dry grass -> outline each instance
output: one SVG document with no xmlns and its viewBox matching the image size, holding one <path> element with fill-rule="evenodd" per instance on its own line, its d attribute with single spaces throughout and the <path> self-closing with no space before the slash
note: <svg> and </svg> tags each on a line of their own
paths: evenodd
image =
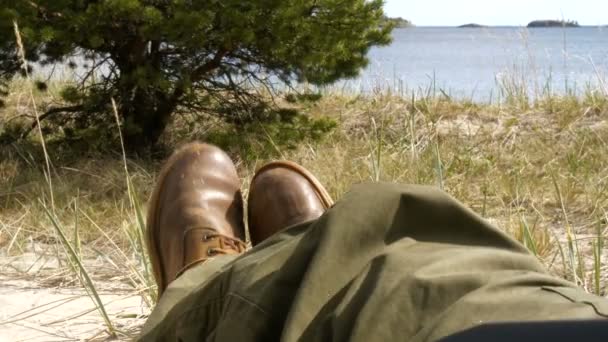
<svg viewBox="0 0 608 342">
<path fill-rule="evenodd" d="M 303 144 L 296 149 L 276 148 L 274 156 L 293 160 L 304 165 L 317 175 L 337 199 L 355 183 L 370 181 L 384 181 L 435 185 L 440 187 L 521 241 L 546 264 L 550 272 L 576 282 L 589 291 L 606 295 L 608 283 L 608 255 L 603 243 L 608 225 L 608 98 L 591 92 L 582 97 L 546 96 L 531 104 L 526 101 L 505 101 L 501 104 L 488 105 L 449 99 L 442 96 L 395 96 L 384 93 L 366 96 L 330 94 L 318 103 L 304 105 L 303 110 L 311 116 L 329 116 L 338 123 L 337 129 L 321 141 Z M 54 203 L 54 216 L 76 252 L 83 260 L 101 258 L 107 267 L 120 274 L 120 282 L 130 286 L 134 295 L 144 295 L 147 305 L 152 297 L 136 240 L 139 228 L 137 203 L 146 203 L 161 162 L 149 159 L 127 160 L 128 174 L 125 182 L 125 167 L 120 153 L 102 153 L 75 157 L 63 147 L 49 144 Z M 50 201 L 45 162 L 38 139 L 25 143 L 3 147 L 0 153 L 0 250 L 5 259 L 31 251 L 32 242 L 59 244 L 57 232 L 47 217 Z M 241 150 L 229 147 L 229 152 L 237 163 L 246 193 L 250 177 L 268 158 L 240 158 Z M 18 91 L 9 98 L 9 108 L 0 113 L 0 125 L 28 108 L 19 106 Z M 70 260 L 62 248 L 49 248 L 47 255 L 53 256 L 67 268 Z M 175 127 L 166 137 L 166 141 L 180 141 L 183 137 Z M 38 94 L 37 100 L 44 106 L 45 101 L 55 101 L 52 93 L 44 95 Z M 92 271 L 92 281 L 103 280 L 103 272 Z M 60 274 L 66 279 L 78 279 L 77 272 Z M 19 268 L 14 274 L 31 274 Z M 202 133 L 187 138 L 206 138 Z M 252 140 L 253 151 L 258 142 Z"/>
</svg>

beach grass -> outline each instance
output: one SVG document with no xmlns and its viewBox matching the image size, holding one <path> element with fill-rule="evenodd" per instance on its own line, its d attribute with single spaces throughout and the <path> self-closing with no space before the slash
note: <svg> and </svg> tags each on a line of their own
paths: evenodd
<svg viewBox="0 0 608 342">
<path fill-rule="evenodd" d="M 422 184 L 439 187 L 521 242 L 546 265 L 549 272 L 576 283 L 590 292 L 606 296 L 608 283 L 608 260 L 605 241 L 608 223 L 608 93 L 590 89 L 579 95 L 547 93 L 533 96 L 513 83 L 503 90 L 502 100 L 485 103 L 453 98 L 440 91 L 421 91 L 404 94 L 388 91 L 360 94 L 327 91 L 322 100 L 297 104 L 300 111 L 312 118 L 328 118 L 336 122 L 336 128 L 321 139 L 307 141 L 288 147 L 275 144 L 272 135 L 244 135 L 232 140 L 223 140 L 224 147 L 236 162 L 246 197 L 249 181 L 257 168 L 272 159 L 290 159 L 303 165 L 314 173 L 337 201 L 354 184 L 365 182 L 388 182 Z M 148 265 L 143 234 L 146 203 L 163 159 L 149 157 L 127 158 L 120 143 L 103 150 L 82 150 L 61 142 L 54 133 L 45 133 L 43 124 L 38 133 L 28 139 L 2 146 L 0 153 L 0 249 L 6 257 L 27 252 L 33 241 L 58 246 L 52 253 L 68 271 L 61 275 L 72 279 L 90 295 L 103 320 L 107 335 L 134 337 L 114 326 L 97 293 L 96 282 L 107 276 L 87 268 L 86 260 L 99 257 L 141 300 L 148 313 L 155 303 L 155 289 Z M 52 84 L 45 94 L 34 90 L 27 79 L 14 83 L 5 108 L 0 110 L 0 127 L 26 122 L 40 109 L 59 100 Z M 163 139 L 168 151 L 187 141 L 210 140 L 228 128 L 214 119 L 185 126 L 186 117 L 174 121 Z"/>
</svg>

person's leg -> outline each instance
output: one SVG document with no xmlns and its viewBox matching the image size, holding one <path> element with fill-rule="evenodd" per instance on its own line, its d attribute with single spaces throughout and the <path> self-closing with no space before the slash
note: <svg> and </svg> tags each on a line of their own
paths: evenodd
<svg viewBox="0 0 608 342">
<path fill-rule="evenodd" d="M 164 165 L 150 200 L 147 221 L 147 240 L 154 276 L 158 286 L 159 301 L 147 323 L 148 327 L 163 320 L 168 311 L 204 279 L 209 277 L 223 265 L 245 251 L 245 229 L 243 219 L 243 202 L 240 189 L 240 182 L 234 165 L 228 156 L 218 148 L 207 144 L 193 143 L 185 146 L 175 152 Z M 205 267 L 199 268 L 193 266 L 205 263 Z"/>
<path fill-rule="evenodd" d="M 387 184 L 369 184 L 355 187 L 309 230 L 305 239 L 315 240 L 316 246 L 309 254 L 304 275 L 291 303 L 280 337 L 286 340 L 350 340 L 354 341 L 383 340 L 433 341 L 476 325 L 492 322 L 575 319 L 595 319 L 608 317 L 608 300 L 587 293 L 573 284 L 548 275 L 540 263 L 524 247 L 441 191 L 430 187 Z M 252 293 L 247 293 L 248 298 L 257 297 Z"/>
<path fill-rule="evenodd" d="M 608 314 L 608 305 L 605 299 L 590 295 L 566 281 L 549 276 L 537 260 L 525 248 L 442 192 L 434 188 L 388 184 L 370 184 L 357 186 L 319 219 L 297 225 L 276 233 L 207 279 L 200 279 L 201 285 L 189 289 L 188 295 L 173 305 L 165 319 L 145 330 L 142 340 L 170 340 L 193 341 L 211 339 L 223 341 L 310 340 L 388 340 L 433 341 L 477 325 L 490 322 L 601 318 Z M 283 212 L 279 207 L 270 212 Z M 212 265 L 201 264 L 197 269 Z"/>
<path fill-rule="evenodd" d="M 159 339 L 157 332 L 164 329 L 172 315 L 181 314 L 178 303 L 192 303 L 191 296 L 230 268 L 230 264 L 244 251 L 242 240 L 244 236 L 241 196 L 234 166 L 225 153 L 213 146 L 195 143 L 187 145 L 174 153 L 164 166 L 151 199 L 147 223 L 148 241 L 155 276 L 159 290 L 159 300 L 143 329 L 142 340 L 165 339 L 169 334 Z M 319 218 L 334 203 L 327 192 L 313 175 L 298 165 L 290 162 L 282 161 L 267 164 L 255 174 L 249 193 L 249 230 L 255 246 L 281 229 Z M 222 298 L 222 287 L 208 286 L 204 292 L 210 301 L 193 302 L 212 309 L 216 300 Z M 221 254 L 211 257 L 206 254 L 210 248 Z M 199 232 L 217 238 L 208 241 Z M 220 316 L 209 314 L 208 320 L 217 320 Z M 174 324 L 171 328 L 175 334 L 178 329 Z"/>
</svg>

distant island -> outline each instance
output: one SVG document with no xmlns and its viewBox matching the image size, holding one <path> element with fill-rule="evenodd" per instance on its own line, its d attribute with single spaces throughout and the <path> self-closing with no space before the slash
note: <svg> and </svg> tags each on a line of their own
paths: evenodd
<svg viewBox="0 0 608 342">
<path fill-rule="evenodd" d="M 458 26 L 458 28 L 486 28 L 487 26 L 474 23 L 471 23 L 467 24 Z"/>
<path fill-rule="evenodd" d="M 400 17 L 391 18 L 389 17 L 384 17 L 384 21 L 392 24 L 397 28 L 405 28 L 412 27 L 414 26 L 411 21 L 408 20 Z"/>
<path fill-rule="evenodd" d="M 529 28 L 536 28 L 555 27 L 559 28 L 564 27 L 569 27 L 567 28 L 576 27 L 580 27 L 579 23 L 577 21 L 573 21 L 569 20 L 568 21 L 560 20 L 536 20 L 531 22 L 526 26 Z"/>
</svg>

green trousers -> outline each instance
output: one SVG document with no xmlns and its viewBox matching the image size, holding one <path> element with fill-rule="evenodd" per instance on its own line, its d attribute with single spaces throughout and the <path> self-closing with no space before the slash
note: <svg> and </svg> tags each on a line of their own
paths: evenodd
<svg viewBox="0 0 608 342">
<path fill-rule="evenodd" d="M 524 247 L 441 191 L 428 187 L 387 184 L 369 184 L 355 187 L 320 219 L 286 229 L 239 257 L 218 257 L 188 271 L 170 285 L 145 325 L 140 340 L 145 341 L 276 341 L 326 341 L 330 340 L 351 341 L 435 341 L 445 336 L 485 323 L 495 322 L 576 319 L 604 319 L 608 317 L 608 300 L 588 294 L 569 282 L 548 275 L 542 265 Z"/>
</svg>

